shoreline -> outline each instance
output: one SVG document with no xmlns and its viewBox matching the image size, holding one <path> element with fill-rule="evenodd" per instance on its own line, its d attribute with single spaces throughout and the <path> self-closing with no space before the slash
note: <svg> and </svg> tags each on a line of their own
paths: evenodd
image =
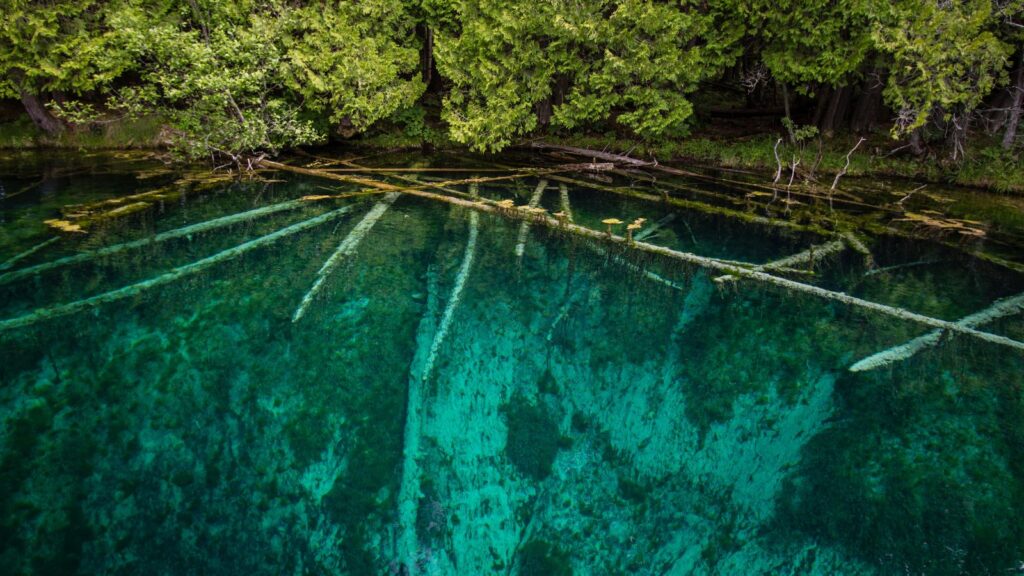
<svg viewBox="0 0 1024 576">
<path fill-rule="evenodd" d="M 602 150 L 665 162 L 682 163 L 708 170 L 738 170 L 769 178 L 778 167 L 773 155 L 772 144 L 778 134 L 766 132 L 730 138 L 709 131 L 688 137 L 653 143 L 604 135 L 553 135 L 529 139 L 514 145 L 509 149 L 523 148 L 536 139 L 555 144 Z M 925 183 L 1024 196 L 1024 164 L 992 147 L 978 147 L 968 160 L 957 166 L 932 157 L 922 159 L 884 155 L 885 146 L 893 146 L 883 135 L 875 134 L 853 155 L 845 176 L 856 178 L 899 178 Z M 47 138 L 26 119 L 0 123 L 0 153 L 43 151 L 51 150 L 84 151 L 165 150 L 167 146 L 163 134 L 164 125 L 155 117 L 123 122 L 113 122 L 97 127 L 68 131 L 56 139 Z M 312 150 L 336 145 L 358 149 L 392 151 L 426 149 L 434 151 L 469 152 L 467 147 L 442 138 L 429 141 L 406 135 L 398 130 L 365 135 L 349 140 L 308 147 Z M 816 176 L 823 182 L 843 169 L 848 151 L 856 137 L 842 134 L 825 141 L 820 151 L 811 144 L 798 152 L 802 157 L 800 169 L 814 164 Z M 789 158 L 795 151 L 783 146 L 783 156 Z M 788 162 L 781 167 L 785 175 L 789 172 Z"/>
</svg>

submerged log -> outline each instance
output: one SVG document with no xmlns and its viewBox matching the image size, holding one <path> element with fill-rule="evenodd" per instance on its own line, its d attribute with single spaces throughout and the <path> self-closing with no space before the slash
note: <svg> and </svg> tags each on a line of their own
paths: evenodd
<svg viewBox="0 0 1024 576">
<path fill-rule="evenodd" d="M 573 218 L 568 190 L 568 189 L 565 183 L 559 183 L 560 203 L 560 208 L 564 217 L 567 221 L 572 222 Z"/>
<path fill-rule="evenodd" d="M 568 234 L 614 245 L 694 265 L 725 274 L 735 275 L 746 280 L 754 280 L 797 292 L 803 293 L 892 317 L 1010 347 L 1024 351 L 1024 343 L 1006 337 L 984 332 L 957 323 L 934 318 L 896 307 L 869 301 L 842 293 L 749 269 L 714 258 L 702 256 L 628 239 L 624 237 L 558 220 L 548 215 L 513 207 L 509 208 L 487 199 L 472 200 L 447 196 L 413 188 L 399 190 L 404 193 L 513 219 L 529 219 L 532 223 L 541 224 Z M 331 178 L 336 175 L 274 163 L 279 169 Z"/>
<path fill-rule="evenodd" d="M 0 275 L 0 284 L 5 284 L 61 267 L 85 262 L 177 238 L 187 237 L 196 234 L 228 226 L 278 212 L 295 209 L 308 204 L 307 200 L 292 200 L 214 219 L 157 234 L 151 237 L 127 242 L 69 256 L 52 261 L 17 270 Z"/>
<path fill-rule="evenodd" d="M 634 236 L 634 240 L 641 241 L 649 237 L 660 230 L 664 226 L 673 221 L 676 217 L 676 213 L 670 213 L 649 226 L 635 235 Z"/>
<path fill-rule="evenodd" d="M 849 369 L 852 372 L 863 372 L 891 365 L 899 361 L 909 358 L 923 350 L 938 345 L 941 341 L 945 332 L 941 330 L 936 330 L 900 345 L 888 349 L 865 358 L 851 365 Z M 1024 311 L 1024 293 L 1016 296 L 999 300 L 989 307 L 959 320 L 956 324 L 965 327 L 972 328 L 986 324 L 1000 318 Z"/>
<path fill-rule="evenodd" d="M 399 532 L 397 547 L 399 560 L 411 575 L 416 572 L 416 560 L 419 548 L 416 526 L 418 506 L 421 493 L 420 487 L 419 450 L 423 405 L 423 389 L 430 377 L 441 346 L 451 326 L 455 311 L 458 306 L 474 259 L 479 229 L 479 215 L 476 211 L 469 213 L 469 234 L 462 262 L 450 295 L 419 372 L 414 369 L 410 374 L 408 389 L 406 417 L 404 432 L 402 476 L 398 498 Z M 422 354 L 418 350 L 417 357 Z"/>
<path fill-rule="evenodd" d="M 285 237 L 314 227 L 345 214 L 351 210 L 351 206 L 346 206 L 284 228 L 273 233 L 252 240 L 189 264 L 177 267 L 162 275 L 115 290 L 73 302 L 39 309 L 31 313 L 11 319 L 0 321 L 0 333 L 11 329 L 23 327 L 42 321 L 73 314 L 100 305 L 117 301 L 134 296 L 146 290 L 167 284 L 189 275 L 195 274 L 221 262 L 240 256 L 249 251 L 269 245 Z"/>
<path fill-rule="evenodd" d="M 517 259 L 521 260 L 525 250 L 525 246 L 529 230 L 529 221 L 523 221 L 520 225 L 514 252 Z M 529 201 L 528 207 L 534 209 L 539 206 L 543 193 L 549 183 L 546 179 L 541 179 Z"/>
<path fill-rule="evenodd" d="M 12 268 L 15 264 L 23 259 L 28 257 L 35 253 L 60 240 L 60 236 L 55 236 L 36 245 L 18 254 L 13 256 L 0 264 L 0 271 Z"/>
<path fill-rule="evenodd" d="M 292 322 L 297 322 L 302 318 L 311 302 L 335 268 L 344 260 L 353 257 L 361 241 L 399 196 L 399 193 L 393 192 L 385 195 L 346 236 L 318 271 L 316 280 L 304 297 L 293 315 Z"/>
<path fill-rule="evenodd" d="M 820 246 L 814 246 L 801 252 L 751 268 L 755 271 L 787 271 L 793 269 L 794 265 L 807 264 L 813 265 L 818 259 L 825 258 L 841 251 L 846 247 L 842 240 L 835 240 Z M 713 281 L 719 284 L 739 279 L 731 274 L 715 277 Z"/>
</svg>

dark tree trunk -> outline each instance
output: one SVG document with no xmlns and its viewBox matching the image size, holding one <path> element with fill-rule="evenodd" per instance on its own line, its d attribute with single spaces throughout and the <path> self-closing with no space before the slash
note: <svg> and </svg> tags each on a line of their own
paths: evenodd
<svg viewBox="0 0 1024 576">
<path fill-rule="evenodd" d="M 1016 134 L 1022 113 L 1022 106 L 1024 106 L 1024 51 L 1021 52 L 1021 60 L 1018 65 L 1015 77 L 1013 100 L 1002 143 L 1003 148 L 1008 150 L 1012 148 L 1016 139 Z"/>
<path fill-rule="evenodd" d="M 552 114 L 552 99 L 550 96 L 534 104 L 534 108 L 538 121 L 538 125 L 542 128 L 546 127 L 549 125 Z"/>
<path fill-rule="evenodd" d="M 554 85 L 552 99 L 552 103 L 554 106 L 558 106 L 564 103 L 567 94 L 570 88 L 570 81 L 569 77 L 563 74 L 559 74 L 556 78 Z"/>
<path fill-rule="evenodd" d="M 847 86 L 842 86 L 835 89 L 829 101 L 829 105 L 821 124 L 821 132 L 829 137 L 834 133 L 836 128 L 846 116 L 846 110 L 849 100 L 848 94 L 850 90 Z"/>
<path fill-rule="evenodd" d="M 816 109 L 812 120 L 812 124 L 821 127 L 821 123 L 832 93 L 832 88 L 825 86 L 820 88 L 818 96 Z"/>
<path fill-rule="evenodd" d="M 869 133 L 876 123 L 882 104 L 882 92 L 884 84 L 880 72 L 876 71 L 876 73 L 866 79 L 861 93 L 856 103 L 851 121 L 851 129 L 858 134 Z"/>
<path fill-rule="evenodd" d="M 919 157 L 925 154 L 925 149 L 922 134 L 922 128 L 915 128 L 910 136 L 909 146 L 912 154 Z"/>
<path fill-rule="evenodd" d="M 64 125 L 50 113 L 37 95 L 22 91 L 20 94 L 21 101 L 26 111 L 35 124 L 42 130 L 51 136 L 55 136 L 63 131 Z"/>
<path fill-rule="evenodd" d="M 787 130 L 791 144 L 796 144 L 796 141 L 791 114 L 789 96 L 788 90 L 785 83 L 780 83 L 784 107 L 785 121 L 785 126 Z"/>
<path fill-rule="evenodd" d="M 1010 85 L 1007 90 L 1001 90 L 995 93 L 986 103 L 989 112 L 983 114 L 986 132 L 990 135 L 994 135 L 1005 129 L 1013 104 L 1015 92 L 1014 86 Z"/>
<path fill-rule="evenodd" d="M 425 24 L 419 24 L 420 31 L 423 41 L 421 52 L 421 76 L 423 81 L 426 86 L 430 85 L 432 78 L 433 56 L 433 41 L 431 28 Z"/>
</svg>

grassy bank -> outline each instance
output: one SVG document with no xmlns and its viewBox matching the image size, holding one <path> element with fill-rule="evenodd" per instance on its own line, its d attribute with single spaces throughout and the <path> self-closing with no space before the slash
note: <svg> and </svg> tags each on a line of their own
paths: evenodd
<svg viewBox="0 0 1024 576">
<path fill-rule="evenodd" d="M 56 137 L 51 137 L 41 131 L 25 116 L 9 122 L 0 123 L 0 149 L 82 149 L 86 150 L 156 148 L 161 146 L 160 136 L 163 124 L 159 118 L 153 117 L 99 123 L 86 127 L 69 128 Z"/>
<path fill-rule="evenodd" d="M 1024 161 L 992 143 L 978 142 L 970 146 L 966 161 L 958 164 L 942 161 L 930 155 L 923 159 L 888 154 L 895 146 L 885 135 L 876 135 L 859 147 L 851 157 L 847 174 L 851 176 L 890 176 L 960 185 L 1024 195 Z M 700 136 L 654 145 L 607 136 L 585 136 L 561 138 L 544 138 L 548 142 L 655 158 L 663 162 L 672 160 L 699 164 L 765 172 L 770 177 L 778 167 L 772 148 L 779 136 L 765 134 L 757 136 L 723 138 Z M 788 166 L 794 155 L 800 159 L 799 170 L 804 173 L 815 165 L 814 173 L 819 181 L 828 185 L 834 175 L 843 169 L 849 151 L 858 140 L 853 136 L 838 136 L 824 141 L 819 153 L 817 141 L 809 143 L 801 149 L 783 144 L 778 149 L 785 175 L 789 174 Z"/>
</svg>

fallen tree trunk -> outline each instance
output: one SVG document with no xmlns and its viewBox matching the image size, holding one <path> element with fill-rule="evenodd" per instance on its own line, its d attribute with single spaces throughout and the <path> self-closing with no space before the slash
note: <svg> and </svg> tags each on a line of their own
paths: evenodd
<svg viewBox="0 0 1024 576">
<path fill-rule="evenodd" d="M 888 349 L 865 358 L 850 366 L 849 370 L 853 372 L 859 372 L 872 370 L 893 364 L 899 361 L 909 358 L 923 350 L 937 345 L 941 342 L 944 332 L 940 330 L 936 330 L 900 345 Z M 1013 297 L 1000 300 L 983 310 L 968 316 L 956 322 L 957 325 L 972 328 L 991 322 L 997 319 L 1024 311 L 1024 293 Z"/>
<path fill-rule="evenodd" d="M 560 208 L 566 220 L 572 223 L 573 219 L 568 189 L 565 183 L 559 183 L 560 201 Z"/>
<path fill-rule="evenodd" d="M 559 150 L 571 154 L 583 156 L 592 156 L 618 164 L 623 164 L 637 168 L 644 168 L 678 176 L 684 176 L 719 184 L 726 183 L 750 189 L 756 189 L 774 193 L 778 191 L 771 186 L 754 182 L 750 182 L 728 178 L 716 177 L 671 167 L 655 162 L 647 162 L 626 156 L 578 148 L 535 143 L 534 148 Z M 860 201 L 854 197 L 850 199 L 834 199 L 827 189 L 822 189 L 822 193 L 815 193 L 811 187 L 805 191 L 791 190 L 791 194 L 827 201 L 833 200 L 851 205 L 871 208 L 885 212 L 896 213 L 896 211 L 879 206 L 871 205 Z M 688 189 L 694 192 L 713 196 L 730 198 L 724 195 L 696 189 Z M 676 183 L 668 183 L 669 186 L 687 189 Z M 621 170 L 613 169 L 609 172 L 622 174 Z"/>
<path fill-rule="evenodd" d="M 15 264 L 23 259 L 28 257 L 35 253 L 60 240 L 61 236 L 55 236 L 32 247 L 18 254 L 13 256 L 0 264 L 0 270 L 6 270 L 12 268 Z"/>
<path fill-rule="evenodd" d="M 561 221 L 542 213 L 515 207 L 507 207 L 486 199 L 470 200 L 442 195 L 413 188 L 400 190 L 404 193 L 513 219 L 525 219 L 571 235 L 614 245 L 702 267 L 722 273 L 738 276 L 742 279 L 754 280 L 797 292 L 803 293 L 896 318 L 1002 345 L 1024 351 L 1024 343 L 1006 337 L 988 333 L 952 322 L 930 317 L 900 308 L 865 300 L 842 293 L 749 269 L 717 259 L 674 250 L 664 247 L 630 240 L 624 237 Z M 319 176 L 330 179 L 335 175 L 273 163 L 281 169 Z"/>
<path fill-rule="evenodd" d="M 73 314 L 99 305 L 117 301 L 134 296 L 146 290 L 173 282 L 183 277 L 200 272 L 216 264 L 239 256 L 254 249 L 269 245 L 285 237 L 311 228 L 343 215 L 351 210 L 351 206 L 345 206 L 247 242 L 192 263 L 175 268 L 168 272 L 157 277 L 74 302 L 46 307 L 16 318 L 0 321 L 0 334 L 11 329 L 27 326 L 42 321 Z"/>
<path fill-rule="evenodd" d="M 517 260 L 521 260 L 525 250 L 525 246 L 529 230 L 529 221 L 523 221 L 520 226 L 514 251 Z M 547 179 L 541 179 L 529 201 L 528 208 L 538 208 L 544 191 L 548 184 Z"/>
<path fill-rule="evenodd" d="M 594 183 L 590 183 L 560 175 L 548 175 L 550 179 L 578 186 L 631 197 L 657 203 L 661 203 L 690 210 L 727 217 L 761 225 L 814 233 L 824 236 L 830 236 L 832 232 L 821 227 L 809 224 L 801 224 L 792 221 L 765 217 L 752 213 L 670 196 L 661 196 L 628 188 L 606 186 Z"/>
<path fill-rule="evenodd" d="M 755 271 L 778 271 L 791 269 L 796 265 L 809 263 L 812 266 L 817 259 L 824 258 L 841 251 L 845 248 L 844 242 L 840 240 L 836 240 L 817 247 L 813 246 L 807 250 L 776 260 L 760 265 L 755 266 L 751 269 Z M 714 282 L 721 283 L 739 279 L 735 276 L 731 275 L 725 275 L 714 278 Z"/>
<path fill-rule="evenodd" d="M 364 217 L 341 242 L 336 249 L 318 271 L 316 280 L 301 302 L 293 315 L 292 322 L 298 322 L 302 317 L 315 296 L 319 292 L 327 278 L 340 263 L 354 254 L 361 241 L 383 215 L 400 194 L 392 192 L 385 195 Z"/>
<path fill-rule="evenodd" d="M 441 346 L 449 330 L 474 259 L 479 227 L 479 214 L 474 211 L 469 214 L 469 234 L 462 262 L 449 298 L 420 370 L 411 372 L 408 386 L 406 418 L 404 431 L 402 476 L 398 498 L 399 532 L 397 547 L 399 560 L 410 575 L 416 574 L 419 547 L 416 523 L 420 494 L 419 450 L 423 404 L 423 389 L 430 377 Z"/>
<path fill-rule="evenodd" d="M 293 200 L 219 218 L 156 234 L 151 237 L 109 246 L 95 250 L 81 253 L 6 273 L 0 275 L 0 284 L 5 284 L 61 267 L 81 263 L 116 254 L 124 251 L 143 247 L 173 239 L 180 238 L 228 226 L 278 212 L 295 209 L 308 204 L 306 200 Z"/>
</svg>

